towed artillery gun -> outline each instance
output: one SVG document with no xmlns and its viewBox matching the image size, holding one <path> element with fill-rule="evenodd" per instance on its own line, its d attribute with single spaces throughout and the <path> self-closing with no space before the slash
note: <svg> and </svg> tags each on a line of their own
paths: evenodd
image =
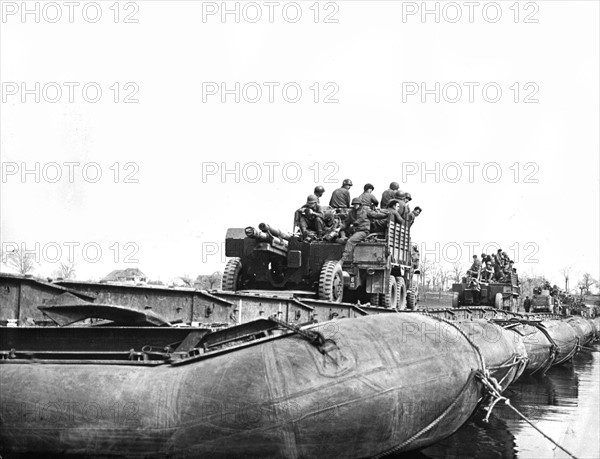
<svg viewBox="0 0 600 459">
<path fill-rule="evenodd" d="M 462 283 L 453 283 L 452 288 L 453 294 L 452 305 L 454 308 L 473 305 L 489 306 L 513 312 L 517 312 L 517 299 L 520 294 L 520 289 L 518 277 L 517 273 L 511 273 L 509 281 L 503 282 L 498 282 L 493 280 L 485 281 L 481 280 L 481 269 L 476 276 L 463 278 Z"/>
<path fill-rule="evenodd" d="M 252 290 L 269 290 L 288 291 L 315 296 L 322 300 L 339 303 L 343 301 L 397 309 L 416 308 L 416 281 L 412 280 L 419 271 L 413 264 L 409 230 L 407 226 L 390 221 L 385 233 L 372 233 L 367 240 L 356 245 L 351 259 L 342 266 L 341 261 L 344 244 L 315 240 L 309 242 L 301 240 L 296 231 L 294 235 L 277 230 L 262 222 L 257 230 L 253 227 L 228 229 L 225 247 L 227 257 L 231 257 L 226 264 L 221 287 L 229 291 Z"/>
</svg>

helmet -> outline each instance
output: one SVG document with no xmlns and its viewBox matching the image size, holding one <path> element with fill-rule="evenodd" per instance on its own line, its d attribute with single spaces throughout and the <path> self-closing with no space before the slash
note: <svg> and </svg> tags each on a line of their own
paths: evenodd
<svg viewBox="0 0 600 459">
<path fill-rule="evenodd" d="M 372 184 L 368 183 L 364 185 L 364 191 L 367 191 L 369 189 L 374 190 L 374 186 Z"/>
<path fill-rule="evenodd" d="M 343 186 L 347 186 L 345 185 L 352 186 L 353 186 L 353 184 L 351 180 L 349 179 L 344 179 L 342 185 Z"/>
<path fill-rule="evenodd" d="M 325 220 L 330 220 L 334 218 L 335 214 L 336 213 L 332 210 L 326 210 L 323 215 Z"/>
<path fill-rule="evenodd" d="M 392 208 L 394 206 L 399 203 L 399 201 L 395 199 L 393 199 L 389 201 L 387 205 L 388 208 Z"/>
<path fill-rule="evenodd" d="M 319 185 L 314 188 L 314 192 L 315 194 L 324 193 L 325 191 L 324 187 Z"/>
<path fill-rule="evenodd" d="M 405 192 L 405 198 L 409 200 L 409 201 L 412 200 L 411 194 L 407 192 L 406 194 Z"/>
<path fill-rule="evenodd" d="M 406 193 L 402 191 L 398 190 L 395 194 L 395 198 L 403 200 L 406 196 Z"/>
<path fill-rule="evenodd" d="M 392 190 L 398 190 L 399 188 L 399 184 L 396 182 L 391 182 L 389 188 Z"/>
<path fill-rule="evenodd" d="M 317 203 L 318 201 L 318 197 L 313 194 L 309 195 L 308 195 L 307 199 L 307 203 Z"/>
<path fill-rule="evenodd" d="M 352 199 L 351 205 L 359 204 L 363 204 L 362 203 L 359 197 Z"/>
</svg>

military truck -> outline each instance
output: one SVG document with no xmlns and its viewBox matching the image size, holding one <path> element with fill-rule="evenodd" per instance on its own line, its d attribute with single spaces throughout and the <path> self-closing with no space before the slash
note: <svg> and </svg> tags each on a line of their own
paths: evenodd
<svg viewBox="0 0 600 459">
<path fill-rule="evenodd" d="M 412 262 L 409 228 L 405 225 L 389 221 L 386 233 L 374 233 L 356 246 L 351 259 L 342 265 L 341 261 L 344 244 L 314 240 L 310 242 L 303 241 L 298 233 L 288 234 L 261 223 L 258 229 L 252 227 L 228 229 L 225 243 L 226 256 L 231 258 L 227 261 L 222 282 L 222 289 L 230 291 L 251 290 L 273 290 L 298 291 L 298 295 L 309 294 L 323 300 L 334 302 L 350 302 L 397 309 L 414 308 L 416 304 L 416 283 L 412 279 L 418 272 Z"/>
<path fill-rule="evenodd" d="M 511 274 L 509 281 L 505 282 L 490 281 L 486 282 L 481 280 L 479 272 L 477 276 L 467 276 L 463 278 L 461 283 L 454 283 L 452 286 L 453 295 L 452 306 L 455 307 L 474 305 L 489 306 L 514 312 L 517 312 L 517 299 L 520 294 L 520 289 L 518 277 L 516 273 Z"/>
<path fill-rule="evenodd" d="M 536 288 L 533 292 L 531 303 L 531 312 L 544 312 L 555 313 L 555 309 L 554 307 L 555 301 L 551 291 L 546 289 Z"/>
</svg>

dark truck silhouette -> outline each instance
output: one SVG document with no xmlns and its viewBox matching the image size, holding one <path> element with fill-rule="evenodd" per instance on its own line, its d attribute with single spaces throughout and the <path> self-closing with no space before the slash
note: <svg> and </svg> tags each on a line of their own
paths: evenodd
<svg viewBox="0 0 600 459">
<path fill-rule="evenodd" d="M 341 261 L 344 245 L 336 242 L 315 241 L 305 242 L 297 235 L 286 234 L 261 223 L 258 230 L 252 227 L 228 229 L 226 239 L 226 257 L 233 257 L 227 261 L 221 288 L 229 291 L 250 290 L 267 290 L 302 291 L 298 294 L 313 294 L 320 299 L 333 302 L 369 303 L 374 306 L 402 309 L 416 307 L 416 283 L 413 279 L 419 270 L 413 265 L 409 227 L 390 221 L 385 233 L 371 233 L 367 239 L 356 246 L 351 259 L 342 266 Z"/>
<path fill-rule="evenodd" d="M 517 273 L 511 273 L 510 278 L 503 282 L 493 280 L 485 281 L 481 279 L 481 269 L 476 276 L 465 276 L 460 283 L 454 283 L 452 286 L 453 294 L 452 307 L 458 307 L 467 305 L 475 305 L 490 306 L 500 309 L 508 310 L 513 312 L 517 312 L 517 299 L 520 294 L 520 289 L 518 277 Z"/>
</svg>

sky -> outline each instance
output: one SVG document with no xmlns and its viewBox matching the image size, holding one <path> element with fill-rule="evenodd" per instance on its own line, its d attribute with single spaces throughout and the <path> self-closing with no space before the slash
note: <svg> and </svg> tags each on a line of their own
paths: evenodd
<svg viewBox="0 0 600 459">
<path fill-rule="evenodd" d="M 427 2 L 425 15 L 422 2 L 360 1 L 316 2 L 207 2 L 150 1 L 81 3 L 73 7 L 61 2 L 2 2 L 0 29 L 0 79 L 3 83 L 0 110 L 0 151 L 2 164 L 0 241 L 4 249 L 22 244 L 38 256 L 37 275 L 51 275 L 60 260 L 75 259 L 78 279 L 100 279 L 114 269 L 138 267 L 151 278 L 166 281 L 182 275 L 208 274 L 225 266 L 224 242 L 227 228 L 255 226 L 262 222 L 291 231 L 294 212 L 318 184 L 326 187 L 325 202 L 346 177 L 355 182 L 350 194 L 357 196 L 366 182 L 374 184 L 377 198 L 395 180 L 423 210 L 412 230 L 412 238 L 431 260 L 469 264 L 472 254 L 503 248 L 522 272 L 535 272 L 562 286 L 560 269 L 571 266 L 573 279 L 586 272 L 600 278 L 599 49 L 599 3 L 586 1 L 482 2 L 476 7 L 459 2 Z"/>
</svg>

